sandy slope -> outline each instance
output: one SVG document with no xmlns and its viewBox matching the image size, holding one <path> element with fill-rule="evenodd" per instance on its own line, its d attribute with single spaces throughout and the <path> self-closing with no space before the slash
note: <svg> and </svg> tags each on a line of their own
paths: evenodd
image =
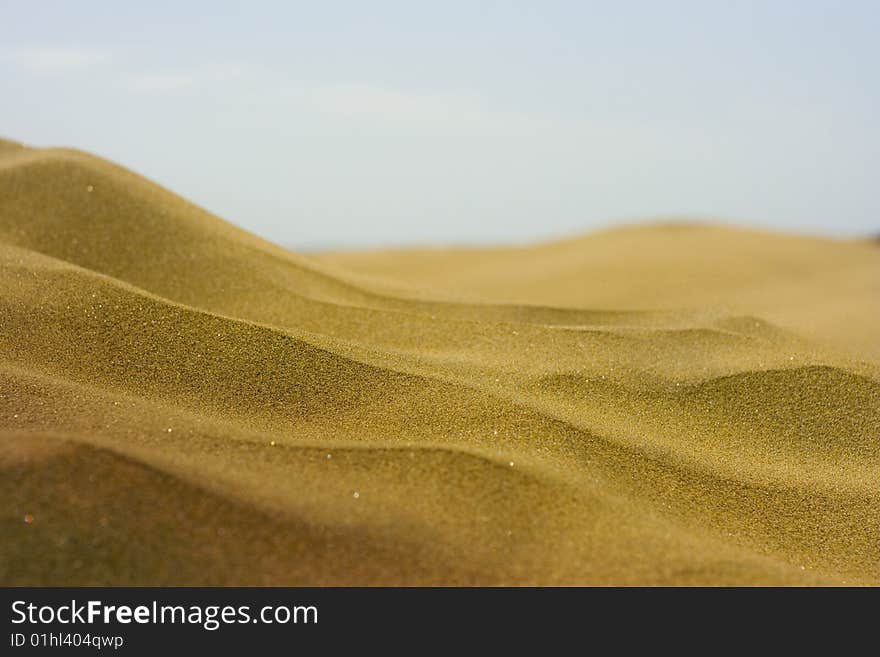
<svg viewBox="0 0 880 657">
<path fill-rule="evenodd" d="M 617 310 L 715 308 L 733 314 L 757 314 L 773 323 L 857 356 L 880 362 L 880 287 L 880 241 L 838 241 L 708 225 L 677 223 L 657 223 L 599 232 L 576 239 L 533 246 L 479 249 L 419 249 L 322 254 L 317 260 L 340 265 L 365 274 L 393 278 L 417 285 L 499 302 L 541 304 L 575 308 L 601 308 Z"/>
<path fill-rule="evenodd" d="M 532 248 L 297 255 L 245 233 L 129 172 L 92 156 L 68 150 L 33 150 L 0 140 L 0 493 L 3 499 L 0 584 L 621 584 L 880 583 L 880 374 L 878 349 L 880 249 L 872 243 L 840 242 L 695 226 L 635 227 Z"/>
</svg>

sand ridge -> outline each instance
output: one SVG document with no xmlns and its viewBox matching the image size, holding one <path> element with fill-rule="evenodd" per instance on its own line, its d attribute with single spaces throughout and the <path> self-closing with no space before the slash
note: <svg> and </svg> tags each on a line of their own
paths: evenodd
<svg viewBox="0 0 880 657">
<path fill-rule="evenodd" d="M 873 337 L 880 323 L 880 247 L 868 241 L 835 241 L 708 226 L 670 224 L 628 228 L 535 247 L 388 251 L 299 255 L 249 234 L 122 168 L 85 153 L 63 149 L 32 149 L 0 140 L 0 483 L 6 504 L 0 548 L 0 582 L 13 584 L 877 584 L 880 579 L 880 360 Z"/>
</svg>

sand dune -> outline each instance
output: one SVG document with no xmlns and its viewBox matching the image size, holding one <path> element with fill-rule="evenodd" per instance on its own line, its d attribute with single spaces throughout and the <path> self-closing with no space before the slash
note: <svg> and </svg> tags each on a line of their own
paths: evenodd
<svg viewBox="0 0 880 657">
<path fill-rule="evenodd" d="M 880 584 L 880 246 L 870 241 L 839 241 L 697 225 L 652 223 L 529 248 L 427 249 L 299 255 L 250 235 L 130 172 L 85 153 L 60 149 L 37 150 L 0 139 L 0 491 L 6 501 L 0 545 L 0 581 L 4 584 Z"/>
</svg>

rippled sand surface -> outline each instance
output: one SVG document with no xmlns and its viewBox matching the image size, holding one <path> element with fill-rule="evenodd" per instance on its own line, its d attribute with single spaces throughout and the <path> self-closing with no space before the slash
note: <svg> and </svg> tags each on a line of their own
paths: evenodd
<svg viewBox="0 0 880 657">
<path fill-rule="evenodd" d="M 880 245 L 676 223 L 635 226 L 532 247 L 421 249 L 300 255 L 252 236 L 132 173 L 84 152 L 36 149 L 0 142 L 0 584 L 208 584 L 212 585 L 579 584 L 583 585 L 880 584 Z"/>
</svg>

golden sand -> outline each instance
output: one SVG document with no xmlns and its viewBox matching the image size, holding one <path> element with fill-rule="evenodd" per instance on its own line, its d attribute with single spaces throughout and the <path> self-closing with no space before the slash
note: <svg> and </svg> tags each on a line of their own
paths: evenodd
<svg viewBox="0 0 880 657">
<path fill-rule="evenodd" d="M 880 584 L 880 245 L 683 224 L 636 226 L 533 247 L 415 250 L 298 255 L 248 234 L 120 167 L 78 151 L 31 149 L 0 140 L 0 584 L 273 584 Z"/>
</svg>

